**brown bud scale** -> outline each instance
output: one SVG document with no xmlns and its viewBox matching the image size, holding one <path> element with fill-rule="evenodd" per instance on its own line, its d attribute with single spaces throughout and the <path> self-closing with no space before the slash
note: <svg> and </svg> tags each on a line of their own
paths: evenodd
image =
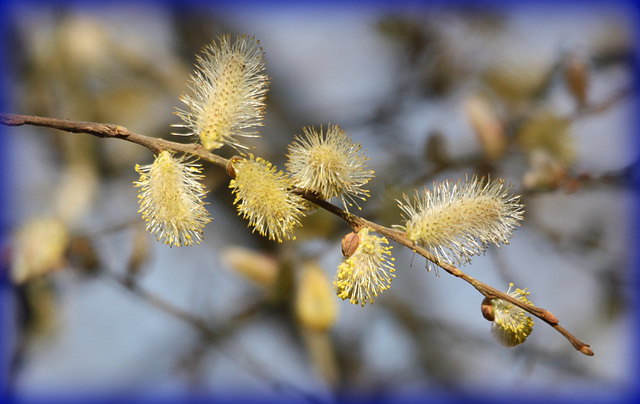
<svg viewBox="0 0 640 404">
<path fill-rule="evenodd" d="M 489 321 L 493 321 L 494 319 L 494 311 L 491 298 L 485 297 L 481 305 L 481 311 L 484 318 Z"/>
<path fill-rule="evenodd" d="M 342 254 L 346 257 L 351 257 L 356 251 L 360 243 L 360 237 L 357 233 L 351 232 L 345 236 L 342 240 Z"/>
</svg>

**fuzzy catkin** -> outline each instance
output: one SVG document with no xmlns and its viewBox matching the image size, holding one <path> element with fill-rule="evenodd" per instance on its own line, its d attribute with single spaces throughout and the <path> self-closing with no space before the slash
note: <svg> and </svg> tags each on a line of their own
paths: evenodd
<svg viewBox="0 0 640 404">
<path fill-rule="evenodd" d="M 189 131 L 180 135 L 196 135 L 207 150 L 215 150 L 226 144 L 240 151 L 249 148 L 239 141 L 238 137 L 257 137 L 259 132 L 254 128 L 262 125 L 269 80 L 264 72 L 265 66 L 264 54 L 257 39 L 243 35 L 239 37 L 232 43 L 230 35 L 223 35 L 215 42 L 207 47 L 199 57 L 195 72 L 191 77 L 190 92 L 183 95 L 180 100 L 188 106 L 188 110 L 178 109 L 176 113 L 183 122 L 172 126 L 185 128 Z"/>
<path fill-rule="evenodd" d="M 304 136 L 296 136 L 295 140 L 288 147 L 289 152 L 286 166 L 290 174 L 292 185 L 316 193 L 323 199 L 338 197 L 346 210 L 357 204 L 356 199 L 365 200 L 369 195 L 369 191 L 362 188 L 374 176 L 374 171 L 366 168 L 368 159 L 361 150 L 361 145 L 354 143 L 348 135 L 338 125 L 328 125 L 326 130 L 308 127 L 303 129 Z"/>
<path fill-rule="evenodd" d="M 136 165 L 135 169 L 140 175 L 140 179 L 134 185 L 140 188 L 138 197 L 140 205 L 139 212 L 147 223 L 146 229 L 156 236 L 158 240 L 171 246 L 190 246 L 194 243 L 199 244 L 203 237 L 203 227 L 211 221 L 205 206 L 204 199 L 206 192 L 200 181 L 203 177 L 200 173 L 202 169 L 200 165 L 186 162 L 184 157 L 178 158 L 168 151 L 162 151 L 152 164 L 143 166 Z"/>
<path fill-rule="evenodd" d="M 523 206 L 519 202 L 519 196 L 508 194 L 509 186 L 505 186 L 504 179 L 490 180 L 474 176 L 470 181 L 460 181 L 453 184 L 447 181 L 434 185 L 433 192 L 425 188 L 422 193 L 417 192 L 412 201 L 404 194 L 404 202 L 397 201 L 405 216 L 405 224 L 398 227 L 404 230 L 411 241 L 431 251 L 439 260 L 456 265 L 464 265 L 473 256 L 484 252 L 489 244 L 507 244 L 513 231 L 523 217 Z M 430 270 L 435 264 L 429 263 Z"/>
<path fill-rule="evenodd" d="M 240 215 L 249 220 L 249 224 L 262 235 L 279 242 L 295 239 L 293 229 L 300 225 L 300 216 L 302 215 L 303 199 L 299 196 L 289 191 L 290 184 L 286 176 L 269 162 L 259 157 L 255 158 L 251 153 L 247 158 L 233 161 L 233 166 L 235 173 L 235 178 L 231 180 L 229 185 L 236 197 L 234 201 Z"/>
</svg>

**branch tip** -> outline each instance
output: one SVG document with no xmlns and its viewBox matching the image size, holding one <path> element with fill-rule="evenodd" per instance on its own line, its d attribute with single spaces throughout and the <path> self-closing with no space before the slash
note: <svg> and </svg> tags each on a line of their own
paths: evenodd
<svg viewBox="0 0 640 404">
<path fill-rule="evenodd" d="M 559 321 L 557 317 L 552 313 L 548 311 L 545 311 L 541 317 L 543 320 L 549 323 L 554 325 L 559 323 Z"/>
<path fill-rule="evenodd" d="M 594 354 L 593 350 L 588 346 L 590 345 L 584 345 L 578 350 L 585 355 L 590 356 L 594 356 Z"/>
</svg>

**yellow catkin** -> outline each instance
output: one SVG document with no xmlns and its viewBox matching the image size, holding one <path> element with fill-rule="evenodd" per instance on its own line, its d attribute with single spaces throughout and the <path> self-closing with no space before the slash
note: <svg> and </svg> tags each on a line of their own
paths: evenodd
<svg viewBox="0 0 640 404">
<path fill-rule="evenodd" d="M 139 212 L 147 223 L 146 229 L 156 236 L 157 240 L 169 245 L 178 247 L 199 244 L 203 237 L 203 227 L 211 221 L 205 206 L 204 198 L 206 193 L 203 185 L 199 182 L 202 178 L 200 165 L 186 162 L 183 158 L 176 158 L 168 151 L 163 151 L 156 158 L 153 164 L 144 166 L 136 165 L 135 169 L 140 175 L 140 179 L 134 185 L 140 188 L 138 196 L 140 207 Z"/>
<path fill-rule="evenodd" d="M 333 325 L 336 319 L 337 313 L 337 304 L 331 287 L 331 283 L 329 279 L 322 269 L 314 261 L 303 265 L 298 285 L 295 302 L 295 311 L 297 319 L 306 327 L 318 331 L 325 331 Z"/>
<path fill-rule="evenodd" d="M 249 224 L 262 235 L 279 242 L 295 239 L 293 232 L 296 227 L 300 225 L 300 216 L 302 215 L 303 199 L 299 196 L 289 191 L 290 185 L 288 179 L 269 162 L 259 157 L 255 158 L 250 153 L 247 159 L 236 159 L 233 164 L 236 175 L 231 181 L 229 186 L 236 197 L 234 201 L 240 215 L 249 220 Z"/>
<path fill-rule="evenodd" d="M 520 308 L 500 299 L 493 299 L 492 303 L 494 314 L 494 319 L 492 325 L 492 332 L 496 339 L 503 345 L 509 347 L 516 346 L 524 342 L 531 333 L 534 323 L 531 317 L 524 311 Z M 526 289 L 516 289 L 512 292 L 513 283 L 511 283 L 506 293 L 510 296 L 528 304 L 532 304 L 528 298 L 529 293 Z"/>
<path fill-rule="evenodd" d="M 373 303 L 378 294 L 389 288 L 395 271 L 393 264 L 394 259 L 391 255 L 391 247 L 385 237 L 379 237 L 371 233 L 371 229 L 364 228 L 358 232 L 359 243 L 353 254 L 345 259 L 340 265 L 334 280 L 334 287 L 338 296 L 344 300 L 348 300 L 353 304 L 360 304 L 364 306 L 366 302 Z"/>
</svg>

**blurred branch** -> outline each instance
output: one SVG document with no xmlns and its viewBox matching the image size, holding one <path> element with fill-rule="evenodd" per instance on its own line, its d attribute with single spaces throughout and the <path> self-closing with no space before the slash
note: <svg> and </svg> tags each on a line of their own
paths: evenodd
<svg viewBox="0 0 640 404">
<path fill-rule="evenodd" d="M 573 121 L 584 117 L 590 115 L 598 114 L 604 112 L 617 103 L 634 94 L 634 89 L 630 87 L 619 90 L 603 100 L 596 103 L 591 103 L 582 107 L 577 109 L 573 114 L 568 117 L 569 121 Z"/>
<path fill-rule="evenodd" d="M 268 383 L 274 390 L 293 393 L 302 397 L 309 402 L 318 402 L 314 396 L 289 383 L 277 378 L 267 366 L 258 362 L 245 353 L 241 345 L 229 338 L 232 333 L 247 319 L 270 305 L 267 299 L 261 299 L 252 303 L 239 312 L 226 323 L 214 329 L 204 320 L 168 302 L 143 288 L 129 277 L 106 271 L 101 271 L 101 276 L 127 291 L 144 302 L 167 314 L 184 322 L 193 328 L 204 337 L 206 343 L 213 345 L 224 343 L 229 354 L 236 359 L 240 357 L 244 362 L 245 369 Z"/>
</svg>

